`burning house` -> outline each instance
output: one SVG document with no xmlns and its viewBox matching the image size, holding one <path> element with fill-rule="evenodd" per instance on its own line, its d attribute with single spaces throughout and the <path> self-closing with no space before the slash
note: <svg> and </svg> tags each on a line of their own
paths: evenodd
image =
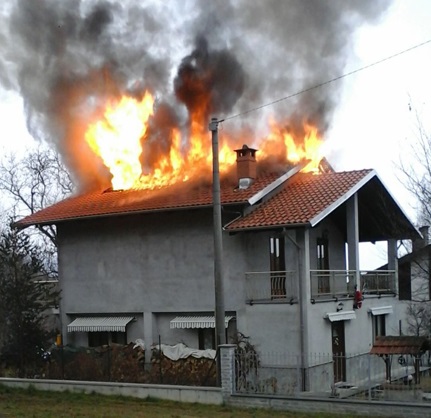
<svg viewBox="0 0 431 418">
<path fill-rule="evenodd" d="M 74 196 L 18 221 L 19 227 L 55 225 L 58 233 L 58 262 L 62 298 L 60 308 L 64 342 L 81 345 L 131 341 L 141 338 L 148 344 L 159 341 L 170 344 L 181 341 L 196 349 L 214 346 L 214 257 L 211 170 L 212 158 L 208 127 L 210 117 L 226 115 L 220 130 L 219 170 L 222 209 L 225 323 L 228 339 L 238 331 L 247 335 L 261 352 L 272 351 L 295 353 L 326 352 L 368 352 L 376 334 L 397 332 L 405 307 L 398 299 L 396 240 L 416 238 L 418 233 L 372 169 L 336 173 L 323 158 L 322 143 L 338 99 L 339 86 L 308 88 L 336 76 L 346 63 L 350 34 L 358 22 L 375 19 L 385 8 L 386 1 L 366 1 L 344 8 L 336 2 L 271 2 L 271 7 L 255 2 L 210 2 L 193 2 L 185 6 L 192 21 L 166 22 L 164 9 L 89 2 L 27 2 L 11 14 L 18 35 L 14 48 L 26 48 L 18 82 L 26 104 L 30 130 L 39 136 L 42 131 L 61 152 L 81 188 Z M 369 272 L 360 271 L 359 242 L 388 242 L 388 269 Z M 287 87 L 300 93 L 270 109 L 261 105 Z M 347 366 L 333 368 L 334 381 L 346 380 Z M 179 39 L 188 47 L 178 61 L 172 57 Z M 49 44 L 49 60 L 38 59 L 45 54 Z M 36 22 L 42 31 L 28 30 Z M 367 299 L 359 300 L 357 291 L 362 291 Z"/>
<path fill-rule="evenodd" d="M 373 170 L 342 172 L 302 172 L 297 165 L 284 172 L 258 172 L 255 149 L 244 147 L 237 150 L 237 177 L 227 176 L 221 183 L 225 280 L 226 329 L 228 340 L 238 331 L 248 335 L 259 350 L 295 353 L 321 351 L 339 353 L 368 351 L 375 336 L 383 332 L 396 333 L 405 308 L 398 298 L 396 240 L 416 237 L 416 231 Z M 140 338 L 150 344 L 160 341 L 171 344 L 181 341 L 192 347 L 212 348 L 214 339 L 213 226 L 211 184 L 200 181 L 183 183 L 156 190 L 131 189 L 90 192 L 69 198 L 18 222 L 19 226 L 55 224 L 58 230 L 60 283 L 62 291 L 61 311 L 64 342 L 81 345 L 131 341 Z M 388 270 L 361 271 L 359 267 L 359 242 L 388 241 Z M 365 299 L 358 310 L 355 286 L 363 290 Z M 336 381 L 346 381 L 346 368 L 338 368 Z M 376 317 L 385 327 L 376 328 Z"/>
</svg>

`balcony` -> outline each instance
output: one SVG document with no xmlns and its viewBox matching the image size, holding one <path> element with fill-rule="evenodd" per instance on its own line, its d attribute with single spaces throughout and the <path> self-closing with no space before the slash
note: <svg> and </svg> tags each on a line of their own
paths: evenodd
<svg viewBox="0 0 431 418">
<path fill-rule="evenodd" d="M 246 281 L 246 303 L 251 305 L 256 303 L 288 303 L 292 304 L 298 302 L 296 278 L 297 276 L 296 271 L 276 271 L 274 272 L 251 272 L 245 273 Z"/>
<path fill-rule="evenodd" d="M 385 294 L 396 295 L 396 280 L 395 271 L 391 270 L 386 271 L 384 270 L 376 270 L 374 271 L 360 271 L 360 283 L 361 289 L 363 294 L 367 295 L 368 294 L 380 295 Z"/>
<path fill-rule="evenodd" d="M 270 272 L 249 272 L 245 273 L 246 281 L 246 303 L 250 304 L 267 303 L 298 303 L 298 280 L 296 271 L 282 271 Z M 311 297 L 312 302 L 343 299 L 353 298 L 355 289 L 354 288 L 356 281 L 356 271 L 352 270 L 311 270 L 310 275 Z M 379 296 L 396 294 L 396 280 L 395 271 L 389 270 L 376 270 L 372 271 L 360 271 L 360 287 L 363 295 L 374 295 Z"/>
<path fill-rule="evenodd" d="M 356 273 L 354 270 L 310 270 L 311 290 L 311 297 L 312 301 L 333 299 L 348 298 L 353 297 Z M 360 287 L 364 295 L 381 295 L 385 294 L 396 295 L 395 275 L 395 271 L 376 270 L 374 271 L 360 271 Z"/>
</svg>

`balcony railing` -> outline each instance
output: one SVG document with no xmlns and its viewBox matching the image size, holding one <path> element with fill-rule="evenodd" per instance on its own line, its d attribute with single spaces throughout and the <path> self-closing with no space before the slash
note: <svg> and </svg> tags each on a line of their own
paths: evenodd
<svg viewBox="0 0 431 418">
<path fill-rule="evenodd" d="M 245 273 L 246 279 L 246 303 L 298 303 L 298 285 L 299 281 L 296 271 L 282 271 L 270 272 L 249 272 Z M 352 270 L 310 270 L 311 298 L 313 301 L 322 300 L 346 298 L 353 298 L 355 290 L 356 278 L 356 271 Z M 360 271 L 360 289 L 364 295 L 382 295 L 387 294 L 392 295 L 396 294 L 395 271 L 389 270 L 376 270 L 372 271 Z"/>
<path fill-rule="evenodd" d="M 395 271 L 389 270 L 388 271 L 382 270 L 377 270 L 373 271 L 360 271 L 360 283 L 363 294 L 396 294 Z"/>
<path fill-rule="evenodd" d="M 356 271 L 352 270 L 310 270 L 311 290 L 311 298 L 314 300 L 322 300 L 330 298 L 336 298 L 354 297 L 354 287 L 356 283 Z M 368 295 L 396 294 L 395 277 L 395 271 L 379 270 L 373 271 L 360 271 L 360 288 L 363 294 Z"/>
<path fill-rule="evenodd" d="M 251 272 L 245 273 L 246 279 L 246 302 L 250 304 L 257 303 L 297 303 L 297 298 L 296 271 L 277 271 L 273 272 Z"/>
</svg>

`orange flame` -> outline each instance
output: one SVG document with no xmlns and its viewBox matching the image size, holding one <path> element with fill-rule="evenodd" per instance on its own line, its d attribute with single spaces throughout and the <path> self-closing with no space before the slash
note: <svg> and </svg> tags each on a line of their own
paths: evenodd
<svg viewBox="0 0 431 418">
<path fill-rule="evenodd" d="M 128 189 L 132 188 L 151 189 L 160 188 L 201 176 L 204 171 L 210 172 L 212 164 L 211 142 L 208 128 L 200 123 L 204 118 L 199 114 L 190 115 L 191 122 L 189 144 L 185 147 L 180 130 L 173 128 L 169 131 L 170 149 L 155 161 L 151 162 L 148 174 L 142 172 L 142 162 L 149 156 L 143 155 L 143 144 L 145 150 L 145 141 L 150 119 L 153 114 L 154 99 L 148 91 L 140 102 L 133 97 L 123 96 L 119 101 L 112 101 L 107 104 L 103 119 L 89 125 L 84 138 L 94 153 L 99 156 L 112 175 L 112 185 L 114 189 Z M 294 163 L 305 160 L 311 160 L 302 171 L 311 171 L 316 169 L 322 156 L 320 152 L 321 139 L 316 128 L 310 125 L 303 125 L 304 134 L 299 144 L 296 136 L 271 121 L 270 125 L 271 131 L 262 143 L 258 144 L 260 160 L 276 155 L 284 160 Z M 222 135 L 226 141 L 220 144 L 219 157 L 220 172 L 225 173 L 234 165 L 236 158 L 232 145 L 229 145 L 227 135 Z"/>
<path fill-rule="evenodd" d="M 85 138 L 90 147 L 97 155 L 101 157 L 104 163 L 110 170 L 113 177 L 112 184 L 114 189 L 128 189 L 134 187 L 142 172 L 140 160 L 139 160 L 142 150 L 140 139 L 146 132 L 148 119 L 153 113 L 153 108 L 154 100 L 150 94 L 146 93 L 140 102 L 131 97 L 123 96 L 118 103 L 112 102 L 108 103 L 106 110 L 104 114 L 104 119 L 90 125 L 85 134 Z"/>
<path fill-rule="evenodd" d="M 317 173 L 319 164 L 323 156 L 322 149 L 323 141 L 319 134 L 317 127 L 304 123 L 301 134 L 294 134 L 289 130 L 281 125 L 277 125 L 273 119 L 270 123 L 270 133 L 262 144 L 260 155 L 261 158 L 266 158 L 272 155 L 282 155 L 286 161 L 296 164 L 302 161 L 308 161 L 301 172 L 313 172 Z M 298 135 L 302 142 L 298 141 Z"/>
</svg>

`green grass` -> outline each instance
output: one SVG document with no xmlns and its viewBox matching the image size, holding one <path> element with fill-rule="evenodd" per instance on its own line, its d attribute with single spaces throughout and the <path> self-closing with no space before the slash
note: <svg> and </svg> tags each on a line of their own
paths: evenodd
<svg viewBox="0 0 431 418">
<path fill-rule="evenodd" d="M 124 397 L 64 392 L 55 392 L 39 391 L 31 387 L 27 390 L 19 389 L 13 389 L 0 385 L 0 418 L 217 418 L 298 418 L 335 418 L 334 414 L 309 414 L 293 413 L 259 409 L 242 409 L 225 406 L 213 406 L 163 401 L 152 398 L 146 399 L 140 399 Z"/>
</svg>

